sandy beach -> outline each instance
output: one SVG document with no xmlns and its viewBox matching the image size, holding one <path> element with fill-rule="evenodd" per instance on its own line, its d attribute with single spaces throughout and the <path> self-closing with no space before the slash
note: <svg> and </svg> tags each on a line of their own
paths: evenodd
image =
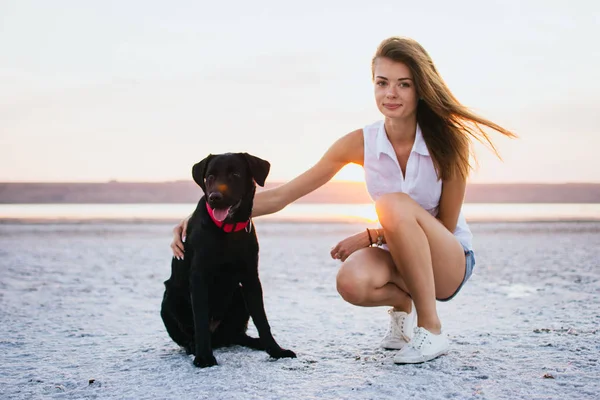
<svg viewBox="0 0 600 400">
<path fill-rule="evenodd" d="M 282 223 L 256 220 L 261 249 L 260 268 L 267 312 L 274 335 L 280 344 L 295 351 L 299 358 L 273 361 L 265 353 L 238 347 L 215 350 L 218 367 L 200 370 L 167 335 L 159 315 L 164 280 L 170 275 L 171 223 L 0 223 L 0 399 L 383 399 L 404 398 L 437 399 L 600 399 L 600 222 L 472 223 L 477 263 L 473 277 L 453 301 L 439 304 L 441 318 L 452 345 L 450 354 L 423 365 L 394 365 L 392 352 L 377 348 L 389 320 L 385 308 L 358 308 L 345 303 L 335 291 L 335 278 L 339 262 L 328 258 L 329 248 L 345 236 L 364 229 L 364 224 Z"/>
</svg>

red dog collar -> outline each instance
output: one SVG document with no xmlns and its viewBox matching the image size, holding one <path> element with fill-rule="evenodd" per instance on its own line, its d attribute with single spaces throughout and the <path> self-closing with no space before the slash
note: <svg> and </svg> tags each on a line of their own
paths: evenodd
<svg viewBox="0 0 600 400">
<path fill-rule="evenodd" d="M 208 213 L 215 224 L 226 232 L 237 232 L 245 229 L 249 232 L 251 228 L 250 221 L 242 222 L 235 223 L 235 224 L 231 223 L 225 224 L 221 221 L 219 221 L 214 217 L 214 213 L 208 203 L 206 203 L 206 206 Z"/>
</svg>

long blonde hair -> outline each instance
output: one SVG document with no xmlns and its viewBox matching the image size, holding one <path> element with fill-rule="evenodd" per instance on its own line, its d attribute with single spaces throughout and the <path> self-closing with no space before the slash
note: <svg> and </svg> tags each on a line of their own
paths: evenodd
<svg viewBox="0 0 600 400">
<path fill-rule="evenodd" d="M 412 72 L 417 94 L 420 98 L 417 108 L 417 121 L 420 126 L 439 178 L 443 180 L 451 179 L 459 176 L 466 179 L 471 168 L 469 160 L 471 137 L 489 146 L 499 158 L 498 151 L 487 134 L 482 130 L 483 125 L 509 137 L 516 137 L 515 134 L 492 122 L 475 114 L 457 100 L 451 92 L 439 74 L 431 58 L 423 47 L 413 39 L 400 37 L 391 37 L 383 41 L 379 46 L 372 61 L 372 78 L 374 78 L 375 61 L 381 57 L 406 64 Z"/>
</svg>

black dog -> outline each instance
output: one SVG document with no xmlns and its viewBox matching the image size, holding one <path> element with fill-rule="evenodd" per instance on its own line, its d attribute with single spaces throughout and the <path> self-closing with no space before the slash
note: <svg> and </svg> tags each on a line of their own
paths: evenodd
<svg viewBox="0 0 600 400">
<path fill-rule="evenodd" d="M 266 161 L 246 153 L 228 153 L 219 155 L 211 155 L 193 166 L 192 176 L 204 193 L 188 223 L 185 246 L 185 256 L 183 260 L 173 259 L 171 276 L 165 283 L 166 288 L 162 302 L 161 315 L 170 337 L 190 354 L 195 354 L 194 365 L 200 367 L 209 367 L 217 364 L 212 349 L 236 344 L 265 351 L 274 358 L 297 357 L 293 351 L 282 349 L 273 338 L 264 308 L 262 289 L 258 271 L 258 243 L 251 217 L 256 184 L 263 186 L 271 165 Z M 259 333 L 259 339 L 249 337 L 246 332 L 250 315 Z"/>
</svg>

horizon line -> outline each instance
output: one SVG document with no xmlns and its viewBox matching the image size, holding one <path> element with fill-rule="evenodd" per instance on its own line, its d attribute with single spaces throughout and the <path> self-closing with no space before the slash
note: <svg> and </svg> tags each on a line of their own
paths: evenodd
<svg viewBox="0 0 600 400">
<path fill-rule="evenodd" d="M 162 180 L 158 181 L 126 180 L 111 179 L 109 180 L 97 180 L 81 181 L 77 180 L 61 181 L 57 180 L 51 181 L 23 181 L 0 181 L 0 184 L 107 184 L 111 183 L 128 184 L 154 184 L 177 183 L 185 182 L 192 183 L 191 179 Z M 600 181 L 572 181 L 550 182 L 537 182 L 533 181 L 523 182 L 467 182 L 467 185 L 548 185 L 600 185 Z M 345 180 L 339 180 L 333 179 L 324 184 L 333 183 L 360 184 L 365 184 L 365 181 Z M 284 184 L 291 180 L 273 180 L 266 182 L 266 185 L 273 184 Z"/>
</svg>

